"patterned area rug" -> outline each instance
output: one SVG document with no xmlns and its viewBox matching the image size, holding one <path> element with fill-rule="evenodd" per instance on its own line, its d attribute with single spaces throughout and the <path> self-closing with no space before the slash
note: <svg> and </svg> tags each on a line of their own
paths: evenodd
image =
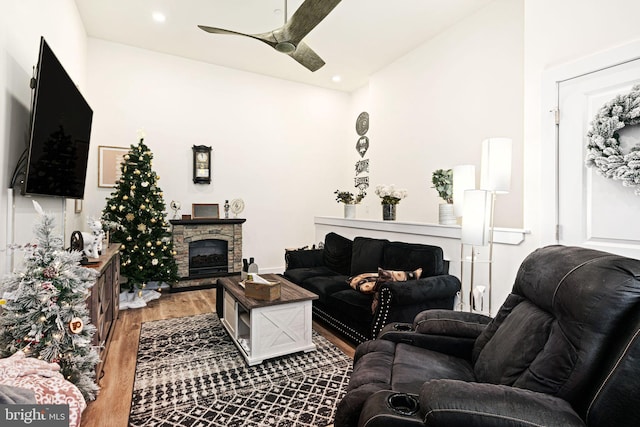
<svg viewBox="0 0 640 427">
<path fill-rule="evenodd" d="M 295 354 L 268 360 L 257 366 L 248 367 L 214 313 L 195 316 L 147 322 L 142 324 L 129 426 L 187 426 L 191 427 L 226 426 L 324 426 L 332 423 L 337 403 L 345 393 L 353 361 L 327 340 L 313 331 L 313 341 L 317 347 L 316 351 Z"/>
</svg>

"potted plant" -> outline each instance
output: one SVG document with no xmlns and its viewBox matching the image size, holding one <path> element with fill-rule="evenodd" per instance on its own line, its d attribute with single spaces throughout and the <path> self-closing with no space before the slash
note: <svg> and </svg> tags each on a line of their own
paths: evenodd
<svg viewBox="0 0 640 427">
<path fill-rule="evenodd" d="M 446 202 L 439 205 L 439 224 L 446 225 L 456 224 L 456 219 L 453 210 L 453 173 L 451 169 L 443 170 L 445 169 L 438 169 L 433 172 L 432 177 L 432 188 L 435 188 L 440 198 L 441 198 Z"/>
<path fill-rule="evenodd" d="M 361 202 L 366 195 L 366 192 L 361 191 L 356 195 L 350 192 L 337 190 L 333 193 L 336 194 L 336 202 L 344 204 L 344 218 L 355 218 L 355 213 L 356 205 Z"/>
<path fill-rule="evenodd" d="M 409 194 L 406 189 L 396 189 L 394 185 L 380 185 L 376 187 L 376 193 L 381 199 L 381 203 L 383 207 L 383 220 L 396 220 L 396 205 Z"/>
</svg>

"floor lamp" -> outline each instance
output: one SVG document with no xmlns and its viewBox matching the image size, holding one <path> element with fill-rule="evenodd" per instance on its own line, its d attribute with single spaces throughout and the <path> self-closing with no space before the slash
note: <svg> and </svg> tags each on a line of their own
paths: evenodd
<svg viewBox="0 0 640 427">
<path fill-rule="evenodd" d="M 494 240 L 494 224 L 495 202 L 496 194 L 505 194 L 509 192 L 510 188 L 512 156 L 512 140 L 509 138 L 489 138 L 482 141 L 481 177 L 480 184 L 480 189 L 490 192 L 491 196 L 489 223 L 490 232 L 489 239 L 489 261 L 488 296 L 488 303 L 489 313 L 491 313 L 492 285 L 493 244 Z"/>
<path fill-rule="evenodd" d="M 461 219 L 463 216 L 464 202 L 464 194 L 466 190 L 471 190 L 476 189 L 476 170 L 475 165 L 470 165 L 457 165 L 452 168 L 453 182 L 453 203 L 454 215 L 457 219 Z M 464 245 L 461 245 L 461 252 L 460 256 L 461 266 L 460 279 L 463 284 L 464 282 Z M 464 308 L 464 291 L 459 291 L 459 301 L 458 305 L 461 312 Z"/>
<path fill-rule="evenodd" d="M 461 231 L 461 277 L 464 270 L 464 245 L 471 245 L 470 283 L 469 296 L 469 312 L 473 311 L 474 307 L 474 302 L 479 299 L 474 297 L 474 292 L 478 291 L 475 284 L 475 266 L 476 262 L 475 247 L 480 246 L 487 246 L 490 241 L 490 229 L 492 202 L 493 198 L 492 193 L 486 190 L 465 190 L 464 194 L 463 213 Z M 491 284 L 489 280 L 488 287 L 490 292 Z M 490 299 L 488 306 L 490 314 Z"/>
</svg>

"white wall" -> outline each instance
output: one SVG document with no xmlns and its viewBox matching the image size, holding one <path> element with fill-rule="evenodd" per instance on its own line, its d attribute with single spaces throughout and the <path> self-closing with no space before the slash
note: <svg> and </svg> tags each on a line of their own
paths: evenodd
<svg viewBox="0 0 640 427">
<path fill-rule="evenodd" d="M 503 136 L 512 138 L 514 143 L 511 193 L 498 198 L 496 205 L 496 225 L 504 227 L 523 227 L 522 127 L 523 119 L 523 6 L 521 1 L 498 0 L 458 23 L 372 76 L 365 96 L 359 95 L 355 101 L 370 113 L 370 141 L 371 185 L 369 195 L 360 210 L 368 213 L 364 218 L 381 219 L 380 199 L 374 193 L 375 185 L 392 184 L 408 189 L 409 195 L 398 207 L 398 220 L 437 223 L 439 198 L 431 183 L 432 172 L 437 169 L 447 169 L 459 164 L 475 164 L 479 178 L 481 141 L 487 137 Z"/>
<path fill-rule="evenodd" d="M 15 210 L 7 193 L 11 176 L 20 155 L 27 146 L 31 103 L 31 92 L 29 85 L 33 67 L 37 64 L 40 37 L 44 36 L 69 74 L 84 93 L 86 54 L 86 40 L 85 31 L 73 0 L 40 1 L 36 0 L 0 0 L 0 85 L 0 171 L 0 250 L 0 276 L 9 271 L 11 263 L 5 250 L 8 243 L 15 242 L 21 244 L 33 241 L 32 227 L 37 218 L 30 198 L 15 195 Z M 59 233 L 63 233 L 63 220 L 67 222 L 66 228 L 71 230 L 83 222 L 82 217 L 66 209 L 66 219 L 63 199 L 39 197 L 37 199 L 46 210 L 55 213 L 58 219 Z M 10 218 L 15 212 L 15 226 L 8 227 L 7 223 L 11 224 Z"/>
<path fill-rule="evenodd" d="M 159 182 L 167 207 L 171 200 L 181 201 L 183 213 L 191 213 L 191 203 L 219 203 L 221 212 L 225 199 L 243 198 L 246 208 L 240 216 L 248 220 L 243 227 L 243 257 L 254 257 L 262 270 L 273 269 L 280 271 L 284 263 L 284 249 L 314 243 L 313 216 L 320 212 L 340 213 L 333 191 L 347 179 L 348 167 L 343 155 L 348 117 L 349 94 L 317 88 L 90 38 L 88 60 L 89 90 L 88 99 L 94 109 L 91 152 L 84 209 L 90 216 L 100 213 L 112 189 L 97 188 L 97 147 L 103 145 L 127 147 L 136 142 L 136 130 L 142 128 L 147 132 L 145 142 L 154 154 L 153 168 L 160 176 Z M 206 145 L 213 147 L 212 185 L 197 185 L 192 182 L 192 145 Z"/>
</svg>

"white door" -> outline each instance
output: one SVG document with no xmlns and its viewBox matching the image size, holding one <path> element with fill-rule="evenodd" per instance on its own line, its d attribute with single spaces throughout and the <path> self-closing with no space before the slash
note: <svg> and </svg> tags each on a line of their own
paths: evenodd
<svg viewBox="0 0 640 427">
<path fill-rule="evenodd" d="M 557 166 L 558 170 L 558 243 L 588 247 L 640 258 L 640 196 L 635 196 L 633 188 L 623 187 L 620 181 L 605 178 L 597 174 L 595 169 L 585 167 L 585 158 L 587 142 L 586 134 L 592 121 L 600 107 L 618 95 L 628 93 L 634 84 L 640 83 L 640 58 L 628 62 L 560 82 L 558 86 L 559 113 Z M 621 144 L 624 154 L 640 142 L 640 126 L 631 126 L 619 130 Z"/>
</svg>

